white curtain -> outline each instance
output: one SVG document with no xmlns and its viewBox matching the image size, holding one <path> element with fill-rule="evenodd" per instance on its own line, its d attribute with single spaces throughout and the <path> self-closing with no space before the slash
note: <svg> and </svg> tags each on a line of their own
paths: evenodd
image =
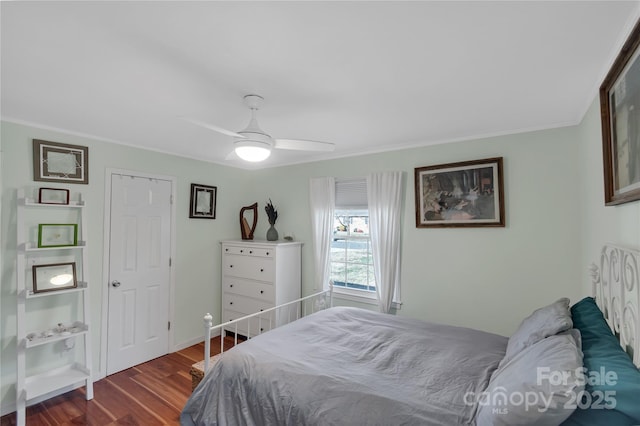
<svg viewBox="0 0 640 426">
<path fill-rule="evenodd" d="M 316 291 L 320 291 L 328 287 L 330 276 L 330 250 L 332 238 L 335 204 L 335 181 L 333 177 L 310 178 L 310 205 L 314 262 L 316 268 L 314 280 L 314 287 Z"/>
<path fill-rule="evenodd" d="M 370 174 L 367 178 L 367 187 L 369 218 L 369 228 L 371 241 L 374 270 L 380 312 L 389 313 L 395 292 L 400 280 L 401 216 L 402 190 L 402 172 L 382 172 Z"/>
</svg>

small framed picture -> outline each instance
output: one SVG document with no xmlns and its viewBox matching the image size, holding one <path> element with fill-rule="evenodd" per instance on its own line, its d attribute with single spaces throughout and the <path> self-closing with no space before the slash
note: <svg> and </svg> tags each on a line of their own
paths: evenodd
<svg viewBox="0 0 640 426">
<path fill-rule="evenodd" d="M 421 167 L 415 169 L 415 198 L 416 228 L 439 227 L 505 227 L 504 190 L 502 173 L 503 163 L 502 157 Z"/>
<path fill-rule="evenodd" d="M 75 183 L 80 184 L 88 184 L 88 147 L 41 140 L 33 139 L 33 155 L 34 181 Z"/>
<path fill-rule="evenodd" d="M 189 217 L 192 218 L 215 219 L 216 215 L 216 200 L 217 188 L 218 187 L 191 183 L 190 210 Z"/>
<path fill-rule="evenodd" d="M 69 190 L 65 189 L 47 188 L 40 188 L 38 196 L 38 203 L 43 204 L 54 204 L 69 205 Z"/>
<path fill-rule="evenodd" d="M 38 248 L 57 247 L 76 246 L 78 241 L 78 224 L 38 224 Z"/>
<path fill-rule="evenodd" d="M 33 292 L 37 293 L 77 288 L 76 265 L 74 261 L 67 263 L 48 264 L 38 265 L 33 265 L 32 269 L 33 275 Z"/>
</svg>

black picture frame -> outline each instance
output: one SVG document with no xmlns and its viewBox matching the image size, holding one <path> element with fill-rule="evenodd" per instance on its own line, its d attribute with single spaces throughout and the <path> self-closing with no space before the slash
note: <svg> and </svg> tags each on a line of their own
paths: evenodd
<svg viewBox="0 0 640 426">
<path fill-rule="evenodd" d="M 192 183 L 191 188 L 189 218 L 208 219 L 216 219 L 216 205 L 217 187 L 213 186 Z"/>
<path fill-rule="evenodd" d="M 68 189 L 52 188 L 39 188 L 38 195 L 38 204 L 48 204 L 69 205 L 69 196 L 70 192 Z"/>
</svg>

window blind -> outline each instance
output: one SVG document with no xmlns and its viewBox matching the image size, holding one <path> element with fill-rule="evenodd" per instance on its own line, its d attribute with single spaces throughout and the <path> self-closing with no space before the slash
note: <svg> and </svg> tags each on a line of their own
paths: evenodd
<svg viewBox="0 0 640 426">
<path fill-rule="evenodd" d="M 335 209 L 368 209 L 367 190 L 367 185 L 366 178 L 335 178 Z"/>
</svg>

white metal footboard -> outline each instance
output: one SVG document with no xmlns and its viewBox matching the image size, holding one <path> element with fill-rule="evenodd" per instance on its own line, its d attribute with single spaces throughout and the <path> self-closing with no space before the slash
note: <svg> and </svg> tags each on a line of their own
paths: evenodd
<svg viewBox="0 0 640 426">
<path fill-rule="evenodd" d="M 205 338 L 204 363 L 204 374 L 208 373 L 210 358 L 210 341 L 213 334 L 220 332 L 221 336 L 220 343 L 220 354 L 224 353 L 224 339 L 225 331 L 230 331 L 234 333 L 234 345 L 238 343 L 238 334 L 246 334 L 247 340 L 266 331 L 287 324 L 305 316 L 333 306 L 333 288 L 331 284 L 329 289 L 259 312 L 213 326 L 213 318 L 209 312 L 204 317 Z"/>
</svg>

